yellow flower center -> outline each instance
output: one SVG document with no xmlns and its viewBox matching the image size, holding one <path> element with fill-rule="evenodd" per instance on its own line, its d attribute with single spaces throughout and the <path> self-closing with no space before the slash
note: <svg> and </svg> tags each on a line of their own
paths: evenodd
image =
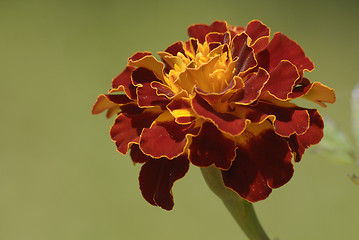
<svg viewBox="0 0 359 240">
<path fill-rule="evenodd" d="M 211 93 L 215 92 L 217 93 L 224 90 L 232 79 L 235 65 L 231 55 L 228 51 L 224 51 L 225 45 L 221 45 L 211 50 L 208 43 L 204 42 L 203 44 L 198 43 L 198 46 L 195 52 L 192 46 L 191 50 L 185 49 L 185 55 L 179 52 L 175 57 L 167 53 L 158 53 L 172 69 L 165 76 L 165 81 L 175 93 L 178 93 L 184 89 L 190 96 L 195 85 L 203 91 Z"/>
</svg>

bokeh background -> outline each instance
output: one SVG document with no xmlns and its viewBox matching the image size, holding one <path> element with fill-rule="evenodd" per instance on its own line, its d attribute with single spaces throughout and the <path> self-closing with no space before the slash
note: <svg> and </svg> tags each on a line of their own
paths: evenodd
<svg viewBox="0 0 359 240">
<path fill-rule="evenodd" d="M 142 197 L 138 187 L 139 164 L 134 167 L 128 156 L 123 156 L 116 151 L 108 132 L 113 120 L 107 120 L 104 115 L 93 116 L 89 113 L 97 95 L 108 90 L 112 78 L 122 71 L 129 57 L 136 51 L 161 51 L 175 41 L 187 39 L 187 26 L 194 23 L 211 23 L 214 19 L 226 20 L 232 25 L 246 25 L 251 19 L 260 19 L 272 29 L 272 33 L 280 31 L 297 41 L 316 65 L 316 71 L 305 74 L 310 79 L 322 82 L 336 89 L 337 103 L 320 111 L 338 122 L 339 126 L 349 133 L 350 92 L 358 81 L 359 1 L 295 1 L 187 0 L 177 1 L 61 0 L 0 0 L 0 98 L 1 102 L 0 137 L 0 240 L 57 240 L 180 239 L 246 239 L 220 201 L 209 191 L 198 168 L 192 167 L 188 175 L 174 185 L 175 208 L 169 212 L 150 205 Z M 308 152 L 300 164 L 296 164 L 294 177 L 288 184 L 272 193 L 267 200 L 257 203 L 255 207 L 264 227 L 272 238 L 287 239 L 359 239 L 358 221 L 359 211 L 359 187 L 348 180 L 347 174 L 359 171 L 350 165 L 340 165 Z"/>
</svg>

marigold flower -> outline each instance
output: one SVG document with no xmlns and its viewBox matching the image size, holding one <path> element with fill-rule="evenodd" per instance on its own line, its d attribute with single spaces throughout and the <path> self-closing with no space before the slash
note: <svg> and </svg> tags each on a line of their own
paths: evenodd
<svg viewBox="0 0 359 240">
<path fill-rule="evenodd" d="M 288 182 L 293 174 L 293 161 L 299 162 L 306 148 L 319 142 L 323 136 L 323 119 L 316 109 L 302 108 L 291 102 L 292 99 L 303 98 L 317 103 L 322 106 L 335 101 L 334 90 L 318 82 L 311 83 L 303 74 L 314 69 L 314 65 L 298 44 L 281 33 L 276 33 L 270 40 L 270 29 L 257 19 L 248 23 L 247 27 L 228 26 L 225 21 L 215 21 L 211 25 L 201 24 L 192 25 L 188 28 L 189 40 L 184 42 L 179 41 L 171 45 L 163 52 L 158 53 L 162 61 L 157 60 L 150 52 L 138 52 L 128 59 L 128 63 L 124 71 L 112 80 L 112 88 L 108 93 L 99 96 L 92 110 L 94 115 L 107 110 L 107 118 L 118 114 L 110 134 L 120 153 L 125 154 L 129 151 L 133 162 L 143 164 L 139 176 L 140 189 L 144 198 L 150 203 L 168 210 L 173 209 L 172 187 L 175 181 L 185 176 L 191 163 L 199 167 L 207 167 L 213 165 L 221 170 L 224 184 L 252 203 L 267 198 L 274 188 L 278 188 Z"/>
</svg>

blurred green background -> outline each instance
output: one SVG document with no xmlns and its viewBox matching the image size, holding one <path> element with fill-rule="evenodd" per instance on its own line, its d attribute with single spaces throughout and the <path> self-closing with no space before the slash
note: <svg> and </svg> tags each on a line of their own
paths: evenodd
<svg viewBox="0 0 359 240">
<path fill-rule="evenodd" d="M 108 120 L 103 116 L 92 116 L 90 112 L 97 95 L 108 90 L 112 78 L 121 72 L 132 53 L 146 50 L 155 52 L 163 50 L 173 42 L 187 39 L 187 26 L 194 23 L 211 23 L 214 19 L 226 20 L 232 25 L 246 25 L 251 19 L 260 19 L 271 28 L 272 33 L 280 31 L 297 41 L 316 65 L 316 70 L 305 75 L 311 79 L 336 88 L 337 104 L 320 110 L 339 123 L 344 130 L 349 131 L 349 116 L 350 92 L 358 80 L 359 1 L 351 1 L 244 1 L 224 0 L 218 1 L 164 0 L 160 1 L 30 0 L 0 0 L 0 96 L 2 108 L 0 123 L 1 132 L 0 145 L 0 240 L 58 240 L 167 239 L 246 239 L 220 201 L 210 191 L 205 184 L 198 168 L 192 167 L 188 175 L 174 186 L 175 208 L 169 212 L 150 205 L 142 197 L 138 187 L 138 174 L 140 166 L 134 166 L 128 157 L 116 152 L 108 132 L 113 120 Z M 359 237 L 358 223 L 359 209 L 359 187 L 349 181 L 346 175 L 358 171 L 350 166 L 335 164 L 308 152 L 300 164 L 296 164 L 294 177 L 287 185 L 274 191 L 267 200 L 254 204 L 264 227 L 272 238 L 287 239 L 354 239 Z"/>
</svg>

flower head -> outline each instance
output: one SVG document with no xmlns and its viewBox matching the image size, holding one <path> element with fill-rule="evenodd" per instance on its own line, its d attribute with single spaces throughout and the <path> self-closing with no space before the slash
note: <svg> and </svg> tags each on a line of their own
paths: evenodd
<svg viewBox="0 0 359 240">
<path fill-rule="evenodd" d="M 112 87 L 107 94 L 100 95 L 93 108 L 94 114 L 107 110 L 107 117 L 118 114 L 110 133 L 118 151 L 125 155 L 129 150 L 133 163 L 142 163 L 139 179 L 140 187 L 143 197 L 150 203 L 168 210 L 173 209 L 172 187 L 175 181 L 186 175 L 190 164 L 200 167 L 214 166 L 221 170 L 224 184 L 250 202 L 266 199 L 273 189 L 282 186 L 290 180 L 293 174 L 293 161 L 299 162 L 306 148 L 319 142 L 323 135 L 323 120 L 316 109 L 301 108 L 290 101 L 301 97 L 325 106 L 325 102 L 334 104 L 335 98 L 334 91 L 318 82 L 311 83 L 303 74 L 314 69 L 314 65 L 298 44 L 281 33 L 275 33 L 271 40 L 269 28 L 258 20 L 253 20 L 245 27 L 228 26 L 226 22 L 216 21 L 210 25 L 202 24 L 191 25 L 188 29 L 190 39 L 184 42 L 179 41 L 171 45 L 164 51 L 158 53 L 162 61 L 158 61 L 150 52 L 138 52 L 129 58 L 127 66 L 112 82 Z"/>
</svg>

